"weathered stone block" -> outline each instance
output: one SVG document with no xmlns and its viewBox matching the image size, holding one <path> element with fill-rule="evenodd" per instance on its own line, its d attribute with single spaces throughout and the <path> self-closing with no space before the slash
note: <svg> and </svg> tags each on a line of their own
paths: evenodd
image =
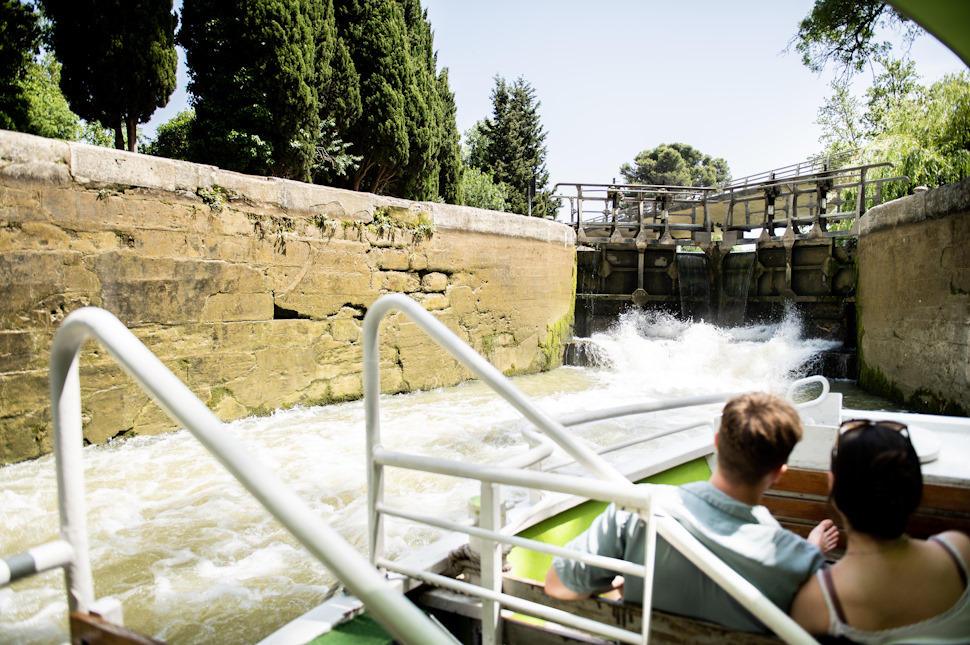
<svg viewBox="0 0 970 645">
<path fill-rule="evenodd" d="M 424 271 L 427 267 L 427 256 L 423 253 L 413 252 L 409 254 L 409 269 L 412 271 Z"/>
<path fill-rule="evenodd" d="M 329 395 L 331 400 L 336 401 L 355 399 L 360 398 L 363 393 L 363 384 L 361 376 L 356 374 L 335 378 L 329 382 Z"/>
<path fill-rule="evenodd" d="M 446 274 L 438 272 L 431 272 L 423 276 L 421 282 L 421 289 L 426 292 L 444 292 L 448 285 L 448 277 Z"/>
<path fill-rule="evenodd" d="M 274 311 L 272 295 L 267 293 L 261 294 L 226 294 L 218 293 L 207 297 L 199 320 L 206 322 L 256 320 L 272 320 Z"/>
<path fill-rule="evenodd" d="M 15 164 L 42 163 L 57 165 L 67 168 L 70 162 L 71 148 L 66 142 L 15 132 L 9 132 L 5 131 L 0 139 L 0 165 Z"/>
<path fill-rule="evenodd" d="M 383 277 L 382 288 L 387 291 L 401 293 L 412 293 L 420 290 L 420 280 L 416 274 L 393 271 L 388 271 L 383 273 Z"/>
<path fill-rule="evenodd" d="M 437 293 L 430 294 L 420 293 L 415 295 L 415 299 L 428 311 L 435 311 L 447 309 L 450 305 L 448 297 L 443 294 Z"/>
<path fill-rule="evenodd" d="M 387 248 L 381 252 L 380 269 L 387 271 L 402 271 L 406 272 L 410 267 L 409 255 L 408 250 Z"/>
<path fill-rule="evenodd" d="M 344 342 L 358 342 L 361 335 L 361 330 L 357 322 L 351 319 L 339 319 L 332 322 L 332 335 L 334 340 Z"/>
</svg>

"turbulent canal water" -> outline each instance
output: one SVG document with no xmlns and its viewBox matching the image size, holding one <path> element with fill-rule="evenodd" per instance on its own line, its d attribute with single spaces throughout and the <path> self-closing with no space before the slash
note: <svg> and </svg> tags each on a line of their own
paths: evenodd
<svg viewBox="0 0 970 645">
<path fill-rule="evenodd" d="M 189 434 L 183 431 L 89 447 L 84 452 L 96 597 L 110 596 L 121 600 L 126 625 L 176 645 L 254 643 L 320 602 L 335 581 Z M 545 374 L 517 378 L 513 382 L 552 416 L 677 396 L 758 389 L 783 393 L 793 379 L 812 372 L 812 363 L 831 343 L 800 338 L 798 322 L 728 329 L 645 315 L 628 315 L 612 331 L 592 337 L 603 366 L 586 368 L 565 367 Z M 367 550 L 363 404 L 359 403 L 297 409 L 228 424 L 226 428 L 364 554 Z M 382 398 L 382 441 L 388 447 L 491 464 L 524 450 L 519 413 L 476 381 L 458 387 Z M 58 537 L 57 491 L 52 456 L 0 468 L 0 554 L 10 555 Z M 68 640 L 63 574 L 55 571 L 0 589 L 0 643 L 59 643 Z M 387 492 L 393 503 L 457 518 L 463 516 L 476 486 L 414 475 L 391 477 Z M 649 429 L 683 423 L 689 413 L 652 414 L 582 426 L 575 431 L 592 445 L 613 444 Z M 434 539 L 431 531 L 391 523 L 387 547 L 391 556 Z"/>
</svg>

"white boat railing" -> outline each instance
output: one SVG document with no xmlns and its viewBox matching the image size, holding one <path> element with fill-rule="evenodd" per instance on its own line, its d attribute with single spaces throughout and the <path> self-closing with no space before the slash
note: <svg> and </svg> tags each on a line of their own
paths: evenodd
<svg viewBox="0 0 970 645">
<path fill-rule="evenodd" d="M 643 606 L 650 607 L 655 537 L 659 533 L 788 643 L 807 644 L 817 642 L 742 577 L 720 561 L 679 524 L 651 505 L 649 488 L 636 486 L 566 430 L 564 423 L 548 416 L 496 369 L 411 298 L 393 293 L 374 302 L 364 320 L 364 383 L 367 436 L 370 563 L 232 436 L 221 421 L 130 331 L 106 310 L 89 307 L 72 312 L 60 326 L 52 344 L 50 367 L 52 418 L 60 516 L 60 538 L 0 560 L 0 586 L 50 569 L 64 568 L 69 610 L 96 614 L 121 625 L 121 604 L 110 598 L 96 598 L 89 552 L 82 447 L 83 443 L 79 365 L 81 345 L 93 337 L 170 417 L 197 438 L 258 501 L 352 592 L 391 635 L 405 644 L 454 644 L 455 638 L 413 604 L 374 567 L 379 567 L 481 597 L 485 643 L 500 643 L 502 607 L 631 643 L 647 643 L 650 611 L 644 612 L 642 634 L 590 622 L 536 603 L 530 603 L 501 592 L 501 544 L 509 544 L 580 560 L 645 578 Z M 531 450 L 499 466 L 474 464 L 385 450 L 380 444 L 379 329 L 382 318 L 393 310 L 404 313 L 428 335 L 527 417 L 546 437 L 525 430 Z M 499 485 L 546 490 L 611 502 L 648 519 L 644 566 L 501 534 Z M 395 516 L 469 534 L 490 547 L 482 549 L 482 587 L 394 564 L 383 556 L 383 516 Z M 482 483 L 480 526 L 470 527 L 393 509 L 383 501 L 384 467 L 412 468 L 432 473 L 476 479 Z M 568 476 L 528 469 L 551 453 L 551 439 L 595 477 Z M 570 424 L 593 420 L 593 414 L 565 420 Z"/>
<path fill-rule="evenodd" d="M 396 638 L 407 644 L 432 643 L 454 645 L 454 637 L 433 621 L 390 584 L 370 563 L 297 495 L 242 446 L 225 428 L 223 423 L 111 313 L 97 308 L 82 308 L 70 314 L 60 326 L 53 342 L 50 365 L 52 415 L 60 513 L 61 539 L 3 559 L 4 567 L 18 579 L 46 569 L 62 567 L 65 573 L 69 610 L 96 614 L 121 625 L 120 604 L 108 598 L 95 599 L 88 540 L 82 448 L 82 425 L 79 368 L 80 346 L 94 337 L 171 418 L 191 432 L 279 521 L 353 593 L 365 603 L 377 621 Z"/>
<path fill-rule="evenodd" d="M 715 556 L 680 524 L 652 506 L 648 488 L 636 486 L 600 456 L 568 432 L 563 421 L 557 421 L 540 410 L 510 380 L 413 299 L 400 294 L 387 294 L 376 301 L 365 315 L 363 337 L 370 555 L 374 566 L 477 597 L 482 601 L 482 642 L 491 645 L 502 643 L 502 608 L 523 613 L 627 643 L 648 643 L 650 612 L 644 610 L 641 634 L 585 619 L 503 593 L 501 545 L 519 546 L 543 553 L 568 557 L 645 579 L 643 607 L 651 607 L 655 538 L 658 533 L 787 643 L 808 645 L 818 642 L 745 579 Z M 492 388 L 596 478 L 576 477 L 501 465 L 484 465 L 388 450 L 381 445 L 380 424 L 380 324 L 385 316 L 396 311 L 404 314 L 469 371 Z M 646 519 L 646 543 L 643 566 L 609 558 L 583 553 L 501 533 L 500 485 L 559 492 L 613 503 Z M 484 545 L 481 550 L 481 586 L 395 563 L 384 556 L 384 516 L 390 516 L 469 534 Z M 385 470 L 388 466 L 481 481 L 481 504 L 478 528 L 394 508 L 384 501 Z M 596 412 L 565 419 L 572 424 L 601 419 Z M 627 414 L 638 413 L 632 408 L 620 410 Z M 610 416 L 620 416 L 615 409 Z"/>
</svg>

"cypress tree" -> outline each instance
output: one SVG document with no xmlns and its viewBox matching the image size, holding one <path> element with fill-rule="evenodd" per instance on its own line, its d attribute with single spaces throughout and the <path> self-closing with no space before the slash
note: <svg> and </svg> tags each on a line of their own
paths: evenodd
<svg viewBox="0 0 970 645">
<path fill-rule="evenodd" d="M 439 170 L 439 178 L 438 183 L 440 196 L 446 203 L 455 204 L 464 204 L 463 178 L 465 166 L 462 160 L 461 138 L 457 128 L 456 115 L 456 106 L 453 94 L 450 90 L 448 79 L 448 69 L 444 68 L 438 76 L 437 89 L 442 106 L 441 137 L 438 166 Z"/>
<path fill-rule="evenodd" d="M 320 115 L 320 126 L 312 171 L 312 180 L 316 183 L 332 185 L 337 184 L 358 167 L 361 158 L 348 153 L 349 144 L 340 137 L 361 114 L 360 86 L 359 79 L 346 42 L 337 32 L 335 10 L 332 0 L 322 0 L 321 27 L 317 35 L 318 43 L 317 72 Z"/>
<path fill-rule="evenodd" d="M 345 185 L 351 189 L 387 194 L 401 178 L 402 170 L 409 161 L 408 127 L 406 119 L 407 88 L 411 81 L 407 34 L 401 5 L 393 0 L 336 0 L 335 5 L 338 33 L 350 47 L 351 58 L 359 78 L 361 116 L 350 123 L 343 138 L 351 143 L 350 152 L 361 157 L 361 164 L 347 179 Z"/>
<path fill-rule="evenodd" d="M 179 43 L 185 48 L 190 77 L 189 89 L 196 116 L 193 128 L 195 147 L 192 154 L 195 160 L 242 172 L 308 181 L 320 130 L 319 75 L 318 59 L 327 57 L 333 46 L 320 40 L 334 39 L 332 23 L 328 23 L 325 3 L 311 0 L 184 0 Z"/>
<path fill-rule="evenodd" d="M 437 85 L 436 68 L 431 27 L 427 20 L 427 12 L 421 9 L 420 0 L 402 0 L 409 45 L 409 57 L 412 71 L 411 82 L 407 89 L 406 114 L 409 142 L 409 163 L 405 169 L 401 197 L 417 200 L 431 200 L 437 197 L 439 192 L 439 155 L 442 137 L 442 106 Z"/>
<path fill-rule="evenodd" d="M 0 0 L 0 129 L 14 130 L 25 132 L 29 131 L 29 101 L 24 92 L 23 83 L 27 77 L 29 67 L 39 47 L 41 35 L 38 16 L 31 6 L 23 4 L 18 0 Z"/>
<path fill-rule="evenodd" d="M 346 177 L 335 177 L 333 182 L 348 188 L 421 200 L 439 199 L 443 194 L 460 195 L 460 150 L 460 140 L 455 122 L 454 98 L 447 86 L 447 78 L 437 74 L 431 26 L 419 0 L 333 0 L 337 23 L 337 48 L 331 73 L 336 80 L 331 84 L 334 102 L 326 108 L 336 124 L 340 138 L 350 144 L 346 151 L 360 161 Z"/>
<path fill-rule="evenodd" d="M 83 119 L 100 122 L 104 127 L 114 130 L 116 147 L 123 149 L 136 150 L 136 124 L 147 122 L 157 108 L 166 105 L 176 85 L 177 58 L 174 45 L 176 18 L 172 10 L 172 0 L 40 0 L 45 14 L 51 20 L 50 45 L 62 64 L 61 88 L 73 111 Z"/>
</svg>

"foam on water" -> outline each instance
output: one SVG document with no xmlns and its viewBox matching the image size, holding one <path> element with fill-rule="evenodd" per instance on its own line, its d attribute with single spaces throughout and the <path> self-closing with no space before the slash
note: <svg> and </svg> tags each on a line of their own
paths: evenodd
<svg viewBox="0 0 970 645">
<path fill-rule="evenodd" d="M 140 437 L 84 450 L 91 543 L 96 595 L 117 597 L 123 603 L 126 625 L 175 644 L 254 642 L 318 603 L 336 581 L 186 431 L 151 437 Z M 781 392 L 828 343 L 799 339 L 797 322 L 727 330 L 663 316 L 625 315 L 613 330 L 592 338 L 607 363 L 599 368 L 563 368 L 549 373 L 517 378 L 515 384 L 552 416 L 674 396 L 757 389 Z M 227 424 L 226 428 L 362 553 L 366 553 L 366 490 L 363 404 L 358 402 L 315 408 L 300 408 Z M 382 442 L 387 448 L 495 464 L 527 448 L 519 432 L 525 424 L 518 413 L 481 383 L 471 382 L 452 388 L 382 398 Z M 29 462 L 0 468 L 0 553 L 10 555 L 58 537 L 56 482 L 51 455 Z M 66 602 L 61 572 L 51 572 L 0 590 L 0 643 L 59 643 L 67 639 Z M 391 471 L 386 491 L 390 502 L 421 513 L 431 509 L 450 520 L 465 517 L 468 498 L 479 493 L 476 484 L 428 475 Z M 669 427 L 694 417 L 692 411 L 672 414 L 652 414 L 579 426 L 574 431 L 592 445 L 608 445 L 653 427 Z M 392 557 L 434 539 L 436 532 L 401 522 L 388 522 L 387 551 Z"/>
</svg>

